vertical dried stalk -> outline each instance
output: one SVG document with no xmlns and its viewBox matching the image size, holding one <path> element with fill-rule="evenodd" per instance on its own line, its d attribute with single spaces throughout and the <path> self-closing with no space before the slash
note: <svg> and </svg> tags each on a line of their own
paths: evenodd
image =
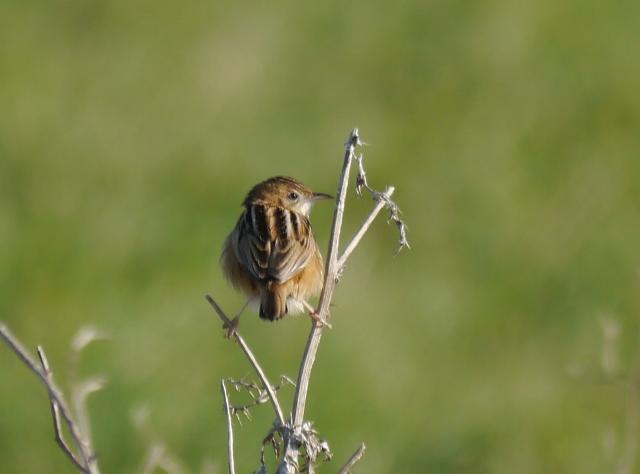
<svg viewBox="0 0 640 474">
<path fill-rule="evenodd" d="M 221 385 L 221 389 L 224 401 L 224 407 L 226 415 L 227 420 L 228 440 L 228 460 L 229 474 L 235 474 L 234 449 L 234 442 L 233 427 L 231 411 L 228 395 L 224 379 L 222 379 L 220 383 Z"/>
<path fill-rule="evenodd" d="M 351 165 L 356 146 L 361 145 L 357 129 L 353 129 L 348 140 L 344 157 L 342 170 L 337 193 L 337 201 L 334 213 L 331 232 L 331 239 L 327 256 L 325 272 L 325 279 L 317 311 L 321 319 L 328 320 L 330 304 L 335 286 L 337 282 L 339 269 L 337 259 L 339 243 Z M 301 425 L 304 420 L 304 415 L 310 376 L 322 334 L 322 325 L 314 324 L 309 335 L 298 377 L 296 391 L 294 396 L 293 427 Z"/>
<path fill-rule="evenodd" d="M 406 226 L 399 216 L 400 212 L 397 206 L 390 198 L 396 189 L 390 187 L 383 193 L 374 190 L 367 185 L 362 156 L 356 156 L 355 151 L 357 146 L 362 145 L 357 129 L 353 129 L 347 142 L 338 186 L 337 197 L 332 226 L 326 264 L 324 284 L 316 312 L 324 320 L 329 320 L 329 310 L 335 286 L 341 275 L 347 260 L 380 212 L 385 208 L 390 211 L 390 219 L 397 224 L 400 234 L 400 250 L 408 245 L 406 237 Z M 291 423 L 285 437 L 286 447 L 282 461 L 278 467 L 277 474 L 292 474 L 298 471 L 297 462 L 303 437 L 305 409 L 310 377 L 322 334 L 322 326 L 314 323 L 308 338 L 298 376 Z M 347 246 L 342 255 L 338 257 L 341 230 L 352 160 L 357 160 L 359 169 L 356 184 L 356 191 L 359 195 L 362 188 L 366 189 L 377 203 Z M 354 455 L 353 464 L 361 457 L 364 451 L 364 444 Z M 309 459 L 309 466 L 313 465 L 313 459 Z"/>
</svg>

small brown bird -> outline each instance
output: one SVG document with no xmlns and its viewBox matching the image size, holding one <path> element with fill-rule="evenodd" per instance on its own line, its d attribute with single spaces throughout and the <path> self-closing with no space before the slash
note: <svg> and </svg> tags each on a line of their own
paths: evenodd
<svg viewBox="0 0 640 474">
<path fill-rule="evenodd" d="M 220 259 L 224 275 L 236 289 L 241 290 L 248 298 L 247 304 L 252 303 L 259 307 L 259 317 L 272 321 L 280 319 L 286 314 L 300 313 L 307 309 L 312 318 L 322 324 L 328 324 L 317 316 L 307 301 L 321 291 L 323 280 L 323 267 L 322 258 L 313 234 L 309 218 L 310 210 L 315 202 L 322 199 L 331 199 L 330 194 L 316 193 L 293 178 L 278 176 L 262 182 L 253 187 L 244 200 L 244 209 L 234 229 L 224 243 Z M 239 323 L 239 314 L 228 329 L 228 335 L 232 335 Z"/>
</svg>

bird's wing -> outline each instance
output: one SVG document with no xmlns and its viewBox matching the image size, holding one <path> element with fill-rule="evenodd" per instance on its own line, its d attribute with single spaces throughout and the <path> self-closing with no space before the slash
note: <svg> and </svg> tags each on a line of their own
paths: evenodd
<svg viewBox="0 0 640 474">
<path fill-rule="evenodd" d="M 252 206 L 243 213 L 238 222 L 236 228 L 236 238 L 233 243 L 235 252 L 239 262 L 250 273 L 252 277 L 258 280 L 264 280 L 267 276 L 267 272 L 271 250 L 271 240 L 266 229 L 264 207 L 262 206 Z"/>
<path fill-rule="evenodd" d="M 253 277 L 260 280 L 271 279 L 281 282 L 287 281 L 305 267 L 314 254 L 316 247 L 309 220 L 305 216 L 281 208 L 255 205 L 248 208 L 238 222 L 239 230 L 235 244 L 236 253 L 240 262 L 250 273 Z"/>
<path fill-rule="evenodd" d="M 270 277 L 280 282 L 289 280 L 307 265 L 316 250 L 315 242 L 309 221 L 304 215 L 278 208 L 274 214 L 274 219 L 276 223 L 277 237 L 274 242 L 270 256 L 268 272 Z"/>
</svg>

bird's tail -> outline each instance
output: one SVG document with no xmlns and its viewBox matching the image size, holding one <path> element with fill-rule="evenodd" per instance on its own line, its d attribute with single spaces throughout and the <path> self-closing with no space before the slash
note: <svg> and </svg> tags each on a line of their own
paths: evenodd
<svg viewBox="0 0 640 474">
<path fill-rule="evenodd" d="M 266 286 L 262 288 L 260 308 L 259 314 L 262 319 L 266 319 L 272 321 L 282 318 L 286 313 L 286 298 L 284 288 L 276 282 L 270 281 Z"/>
</svg>

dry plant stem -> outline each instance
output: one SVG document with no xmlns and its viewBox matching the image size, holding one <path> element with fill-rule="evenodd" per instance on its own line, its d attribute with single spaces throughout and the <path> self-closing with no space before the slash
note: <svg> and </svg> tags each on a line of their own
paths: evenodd
<svg viewBox="0 0 640 474">
<path fill-rule="evenodd" d="M 353 129 L 346 144 L 341 174 L 336 195 L 337 199 L 331 228 L 329 248 L 325 268 L 325 277 L 322 291 L 316 312 L 321 319 L 328 321 L 330 305 L 334 289 L 338 279 L 340 268 L 338 264 L 338 249 L 349 179 L 351 164 L 355 155 L 355 148 L 361 144 L 357 129 Z M 299 456 L 299 446 L 298 433 L 303 422 L 311 372 L 314 364 L 322 333 L 322 325 L 314 323 L 309 334 L 298 375 L 294 397 L 291 425 L 293 432 L 288 435 L 285 440 L 286 446 L 282 460 L 277 469 L 277 474 L 292 474 L 298 471 L 297 461 Z"/>
<path fill-rule="evenodd" d="M 282 426 L 285 424 L 284 416 L 280 405 L 276 395 L 262 368 L 251 350 L 240 334 L 236 331 L 233 335 L 234 339 L 236 340 L 252 366 L 256 372 L 268 395 L 279 422 Z M 206 295 L 207 300 L 213 308 L 225 325 L 231 324 L 231 320 L 226 315 L 220 307 L 210 295 Z"/>
<path fill-rule="evenodd" d="M 84 471 L 84 467 L 75 455 L 64 439 L 60 419 L 60 415 L 57 402 L 50 396 L 50 402 L 54 431 L 55 439 L 58 445 L 69 458 L 71 461 L 79 470 Z M 53 375 L 50 369 L 46 355 L 43 348 L 41 346 L 37 346 L 37 353 L 50 384 L 53 380 Z"/>
<path fill-rule="evenodd" d="M 338 474 L 346 474 L 350 473 L 350 470 L 353 466 L 356 463 L 362 458 L 365 452 L 366 448 L 365 444 L 361 442 L 361 444 L 358 448 L 352 455 L 338 472 Z"/>
<path fill-rule="evenodd" d="M 330 245 L 327 257 L 325 272 L 325 279 L 316 314 L 324 320 L 328 320 L 330 304 L 337 279 L 339 269 L 337 260 L 338 250 L 351 164 L 356 148 L 360 143 L 357 128 L 351 132 L 346 147 L 341 175 L 338 188 L 336 205 L 332 224 Z M 304 415 L 310 375 L 322 335 L 322 326 L 316 323 L 312 327 L 307 343 L 299 373 L 294 397 L 293 424 L 294 428 L 301 425 L 304 420 Z"/>
<path fill-rule="evenodd" d="M 371 212 L 345 249 L 342 255 L 338 260 L 338 264 L 337 264 L 339 271 L 341 271 L 350 255 L 355 249 L 364 235 L 372 224 L 380 212 L 385 208 L 386 204 L 385 200 L 379 200 L 377 204 Z M 395 187 L 391 186 L 384 193 L 387 198 L 391 197 L 395 191 Z"/>
<path fill-rule="evenodd" d="M 220 383 L 221 385 L 221 389 L 224 401 L 224 406 L 227 420 L 228 438 L 228 460 L 229 474 L 235 474 L 234 449 L 233 422 L 232 421 L 231 412 L 228 395 L 224 379 L 222 379 Z"/>
<path fill-rule="evenodd" d="M 76 423 L 78 426 L 79 432 L 83 434 L 83 441 L 88 452 L 93 452 L 93 447 L 91 437 L 92 430 L 90 424 L 90 418 L 88 413 L 87 398 L 91 391 L 86 391 L 86 382 L 83 382 L 83 385 L 72 387 L 71 392 L 72 405 L 75 416 Z"/>
<path fill-rule="evenodd" d="M 332 325 L 325 320 L 321 319 L 316 313 L 314 308 L 306 301 L 302 300 L 302 304 L 307 311 L 313 322 L 329 328 L 330 329 L 332 329 Z"/>
<path fill-rule="evenodd" d="M 68 427 L 72 438 L 80 454 L 81 461 L 79 462 L 74 458 L 74 465 L 81 471 L 87 474 L 99 474 L 99 470 L 95 458 L 89 451 L 85 443 L 78 427 L 74 420 L 61 392 L 44 369 L 40 368 L 30 354 L 23 346 L 10 332 L 4 325 L 0 325 L 0 336 L 20 359 L 41 381 L 45 386 L 49 394 L 51 402 L 56 404 L 61 415 Z"/>
</svg>

